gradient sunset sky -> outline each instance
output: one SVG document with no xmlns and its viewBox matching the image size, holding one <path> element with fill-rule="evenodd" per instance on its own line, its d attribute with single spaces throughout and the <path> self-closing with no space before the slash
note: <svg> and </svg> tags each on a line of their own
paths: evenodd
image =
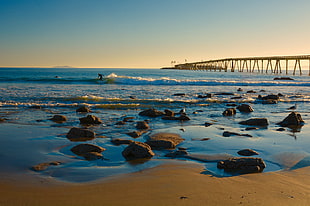
<svg viewBox="0 0 310 206">
<path fill-rule="evenodd" d="M 29 66 L 48 67 L 59 66 L 117 68 L 158 68 L 171 65 L 171 60 L 183 64 L 185 59 L 189 62 L 230 57 L 238 57 L 291 55 L 310 54 L 310 0 L 305 0 L 0 0 L 0 66 L 6 67 Z"/>
</svg>

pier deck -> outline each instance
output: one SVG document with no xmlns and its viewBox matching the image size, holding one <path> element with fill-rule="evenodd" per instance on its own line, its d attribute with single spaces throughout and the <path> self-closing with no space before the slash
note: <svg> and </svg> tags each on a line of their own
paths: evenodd
<svg viewBox="0 0 310 206">
<path fill-rule="evenodd" d="M 189 63 L 181 64 L 174 65 L 174 69 L 189 70 L 200 70 L 215 71 L 248 72 L 266 73 L 281 74 L 285 72 L 286 76 L 291 71 L 294 76 L 299 72 L 299 75 L 302 75 L 302 71 L 305 71 L 304 67 L 307 67 L 309 77 L 310 75 L 310 55 L 301 55 L 297 56 L 283 56 L 261 57 L 257 57 L 235 58 L 229 58 L 214 60 L 205 61 Z"/>
</svg>

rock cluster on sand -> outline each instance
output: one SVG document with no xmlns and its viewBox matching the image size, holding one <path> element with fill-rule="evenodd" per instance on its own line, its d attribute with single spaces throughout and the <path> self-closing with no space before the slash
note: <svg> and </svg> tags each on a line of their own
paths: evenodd
<svg viewBox="0 0 310 206">
<path fill-rule="evenodd" d="M 173 149 L 184 140 L 180 135 L 173 133 L 157 133 L 150 136 L 146 143 L 152 147 L 150 148 L 157 149 Z"/>
<path fill-rule="evenodd" d="M 219 169 L 223 169 L 228 172 L 233 172 L 242 174 L 249 173 L 253 173 L 262 172 L 266 166 L 264 161 L 260 158 L 243 157 L 239 158 L 238 157 L 234 157 L 227 160 L 221 161 L 218 162 L 217 166 Z"/>
<path fill-rule="evenodd" d="M 296 112 L 291 112 L 284 120 L 278 123 L 280 126 L 285 127 L 300 126 L 304 125 L 304 122 L 300 114 Z"/>
<path fill-rule="evenodd" d="M 91 140 L 95 138 L 95 133 L 92 131 L 87 129 L 83 129 L 74 127 L 75 128 L 71 128 L 69 132 L 68 132 L 66 136 L 69 140 L 74 141 L 84 141 Z"/>
<path fill-rule="evenodd" d="M 155 155 L 152 150 L 150 146 L 148 144 L 140 142 L 133 142 L 123 150 L 122 154 L 125 158 L 127 160 L 143 159 L 147 158 L 151 158 Z"/>
</svg>

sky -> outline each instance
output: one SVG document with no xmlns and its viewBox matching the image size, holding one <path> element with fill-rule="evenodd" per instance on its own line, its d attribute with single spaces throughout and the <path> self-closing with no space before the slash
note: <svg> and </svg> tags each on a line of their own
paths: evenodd
<svg viewBox="0 0 310 206">
<path fill-rule="evenodd" d="M 269 56 L 310 54 L 310 0 L 178 0 L 0 0 L 0 67 L 50 67 L 59 66 L 113 68 L 158 68 L 170 66 L 172 61 L 179 63 L 235 57 Z"/>
</svg>

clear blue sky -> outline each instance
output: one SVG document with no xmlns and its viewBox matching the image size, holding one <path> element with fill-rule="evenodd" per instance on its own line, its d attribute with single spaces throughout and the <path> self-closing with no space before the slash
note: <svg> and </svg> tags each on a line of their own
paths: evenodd
<svg viewBox="0 0 310 206">
<path fill-rule="evenodd" d="M 179 63 L 204 60 L 231 57 L 289 55 L 310 54 L 310 0 L 183 0 L 0 0 L 0 66 L 60 66 L 64 65 L 80 67 L 108 67 L 131 68 L 157 68 L 170 65 L 171 60 Z"/>
</svg>

